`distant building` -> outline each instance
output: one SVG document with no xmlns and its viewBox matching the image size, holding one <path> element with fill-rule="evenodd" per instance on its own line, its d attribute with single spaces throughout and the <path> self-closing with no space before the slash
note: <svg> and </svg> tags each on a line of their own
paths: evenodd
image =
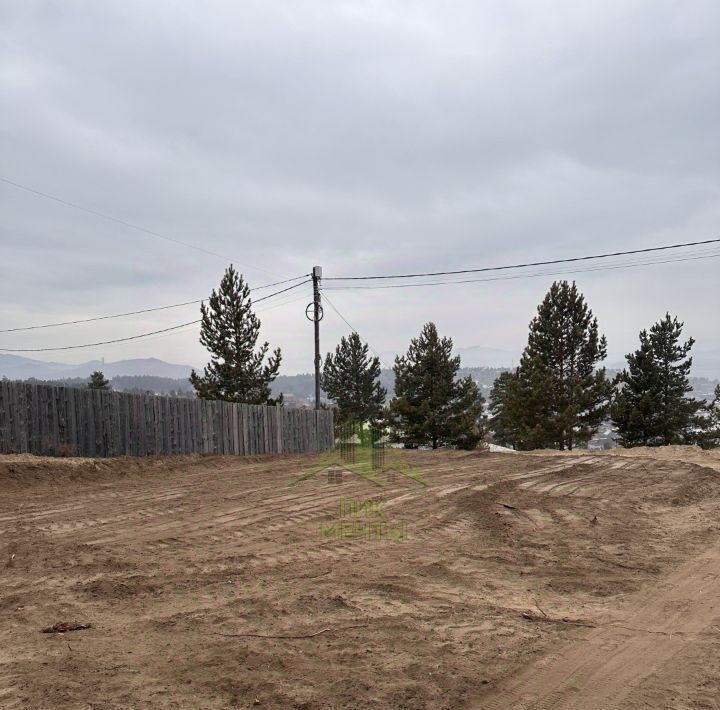
<svg viewBox="0 0 720 710">
<path fill-rule="evenodd" d="M 613 449 L 618 447 L 616 434 L 611 423 L 608 420 L 601 425 L 593 438 L 588 442 L 587 447 L 590 450 L 602 450 Z"/>
</svg>

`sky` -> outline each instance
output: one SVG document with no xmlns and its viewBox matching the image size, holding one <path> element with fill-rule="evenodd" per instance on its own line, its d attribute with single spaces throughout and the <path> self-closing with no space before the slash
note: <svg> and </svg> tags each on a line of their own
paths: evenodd
<svg viewBox="0 0 720 710">
<path fill-rule="evenodd" d="M 0 330 L 157 307 L 206 297 L 232 261 L 253 287 L 300 275 L 321 264 L 325 277 L 445 271 L 541 261 L 720 237 L 720 4 L 716 0 L 426 1 L 364 2 L 333 0 L 123 2 L 0 0 L 0 177 L 170 238 L 163 239 L 0 182 Z M 678 251 L 687 261 L 594 271 L 587 266 L 524 269 L 522 278 L 397 289 L 328 290 L 351 283 L 324 281 L 327 298 L 387 364 L 430 319 L 474 365 L 517 361 L 527 339 L 527 325 L 554 278 L 576 279 L 608 340 L 608 360 L 615 363 L 636 346 L 638 333 L 670 310 L 697 341 L 695 349 L 720 362 L 720 247 Z M 41 348 L 98 342 L 166 328 L 199 318 L 197 304 L 148 314 L 66 327 L 0 334 L 0 348 Z M 306 285 L 257 305 L 264 339 L 283 349 L 283 374 L 312 370 L 313 326 L 304 315 L 312 291 Z M 79 350 L 18 354 L 58 362 L 151 357 L 197 366 L 208 360 L 194 326 L 145 339 Z M 323 354 L 351 329 L 327 303 L 320 331 Z"/>
</svg>

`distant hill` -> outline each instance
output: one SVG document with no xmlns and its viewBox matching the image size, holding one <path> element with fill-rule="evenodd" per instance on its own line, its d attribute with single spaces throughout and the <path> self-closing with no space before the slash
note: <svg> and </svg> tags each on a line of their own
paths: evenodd
<svg viewBox="0 0 720 710">
<path fill-rule="evenodd" d="M 109 378 L 120 376 L 148 376 L 178 379 L 187 379 L 192 369 L 191 366 L 168 363 L 155 358 L 130 359 L 113 362 L 104 362 L 100 360 L 94 360 L 79 364 L 69 364 L 43 361 L 7 354 L 0 354 L 0 377 L 17 380 L 23 380 L 33 378 L 40 380 L 87 378 L 94 370 L 100 370 Z"/>
</svg>

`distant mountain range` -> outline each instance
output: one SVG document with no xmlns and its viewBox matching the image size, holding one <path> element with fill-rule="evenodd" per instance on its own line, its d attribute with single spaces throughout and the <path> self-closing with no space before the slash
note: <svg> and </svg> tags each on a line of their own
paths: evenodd
<svg viewBox="0 0 720 710">
<path fill-rule="evenodd" d="M 51 380 L 81 378 L 87 378 L 93 371 L 100 370 L 109 378 L 120 376 L 140 376 L 144 375 L 177 379 L 187 379 L 192 369 L 191 366 L 168 363 L 155 358 L 130 359 L 113 362 L 94 360 L 79 364 L 69 364 L 43 361 L 7 354 L 0 354 L 0 377 L 17 380 L 33 378 L 43 380 Z"/>
</svg>

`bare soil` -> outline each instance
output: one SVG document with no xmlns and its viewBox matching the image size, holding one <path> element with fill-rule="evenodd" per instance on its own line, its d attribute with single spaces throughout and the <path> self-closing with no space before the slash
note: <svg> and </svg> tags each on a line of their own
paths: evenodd
<svg viewBox="0 0 720 710">
<path fill-rule="evenodd" d="M 339 484 L 322 472 L 291 486 L 287 484 L 313 462 L 307 457 L 255 458 L 201 457 L 95 460 L 0 455 L 0 708 L 306 708 L 720 708 L 720 456 L 682 447 L 670 449 L 604 453 L 524 454 L 437 452 L 402 452 L 405 461 L 423 474 L 427 487 L 402 475 L 384 477 L 382 486 L 346 472 Z M 406 531 L 405 539 L 330 536 L 355 524 L 371 531 Z M 57 623 L 91 627 L 63 633 L 42 633 Z"/>
</svg>

